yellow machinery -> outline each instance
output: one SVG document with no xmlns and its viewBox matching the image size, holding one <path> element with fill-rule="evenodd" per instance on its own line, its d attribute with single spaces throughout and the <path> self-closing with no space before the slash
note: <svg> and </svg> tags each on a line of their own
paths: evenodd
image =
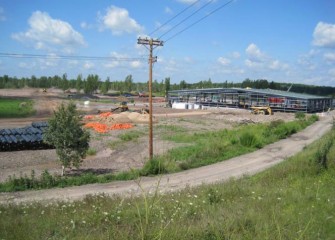
<svg viewBox="0 0 335 240">
<path fill-rule="evenodd" d="M 272 109 L 270 107 L 266 106 L 254 106 L 249 108 L 251 109 L 253 114 L 269 115 L 273 115 Z"/>
<path fill-rule="evenodd" d="M 127 103 L 128 102 L 122 101 L 124 102 L 121 102 L 119 107 L 115 108 L 113 108 L 112 107 L 111 112 L 118 112 L 116 111 L 124 112 L 129 110 Z"/>
<path fill-rule="evenodd" d="M 125 102 L 121 102 L 120 107 L 122 112 L 130 110 L 129 109 L 127 103 L 128 102 L 123 101 Z"/>
</svg>

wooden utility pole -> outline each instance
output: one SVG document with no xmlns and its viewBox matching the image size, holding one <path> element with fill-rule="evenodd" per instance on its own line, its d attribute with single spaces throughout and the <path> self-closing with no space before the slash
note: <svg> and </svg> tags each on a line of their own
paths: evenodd
<svg viewBox="0 0 335 240">
<path fill-rule="evenodd" d="M 145 38 L 138 38 L 137 44 L 140 44 L 145 46 L 149 46 L 149 81 L 148 85 L 149 97 L 149 159 L 151 160 L 153 157 L 153 124 L 152 119 L 153 115 L 152 98 L 152 71 L 153 63 L 157 61 L 157 57 L 153 57 L 153 49 L 159 46 L 163 46 L 163 41 Z"/>
</svg>

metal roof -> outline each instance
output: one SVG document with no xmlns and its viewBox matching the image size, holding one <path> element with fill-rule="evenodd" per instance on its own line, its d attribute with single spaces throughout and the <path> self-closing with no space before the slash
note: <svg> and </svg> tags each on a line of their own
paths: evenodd
<svg viewBox="0 0 335 240">
<path fill-rule="evenodd" d="M 237 90 L 241 90 L 247 92 L 252 92 L 269 95 L 275 95 L 285 97 L 295 98 L 304 99 L 330 99 L 330 97 L 320 96 L 315 95 L 298 93 L 285 91 L 269 89 L 248 89 L 236 88 Z"/>
<path fill-rule="evenodd" d="M 208 88 L 204 89 L 193 89 L 177 90 L 169 91 L 169 94 L 179 94 L 183 95 L 188 94 L 210 94 L 231 93 L 239 93 L 243 92 L 248 93 L 255 93 L 267 95 L 271 95 L 285 97 L 304 99 L 308 100 L 309 99 L 331 99 L 330 97 L 320 96 L 291 92 L 277 90 L 269 89 L 262 89 L 242 88 Z"/>
</svg>

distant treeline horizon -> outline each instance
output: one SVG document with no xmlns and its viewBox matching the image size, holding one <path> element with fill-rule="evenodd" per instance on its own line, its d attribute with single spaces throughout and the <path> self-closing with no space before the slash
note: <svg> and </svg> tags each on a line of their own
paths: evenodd
<svg viewBox="0 0 335 240">
<path fill-rule="evenodd" d="M 98 91 L 103 94 L 107 93 L 111 90 L 122 92 L 148 92 L 148 82 L 134 82 L 132 75 L 126 76 L 124 80 L 119 80 L 111 81 L 109 77 L 103 80 L 97 75 L 90 74 L 85 79 L 80 73 L 76 79 L 68 79 L 67 74 L 61 76 L 56 75 L 51 77 L 44 76 L 38 77 L 35 76 L 19 78 L 6 75 L 0 76 L 0 89 L 18 89 L 26 87 L 37 88 L 50 88 L 52 87 L 64 90 L 71 89 L 75 89 L 79 92 L 82 91 L 87 94 L 91 94 Z M 335 97 L 335 87 L 327 86 L 319 86 L 296 83 L 285 83 L 270 81 L 263 79 L 259 79 L 253 80 L 248 78 L 239 83 L 226 81 L 220 82 L 212 82 L 210 78 L 208 80 L 204 80 L 194 83 L 188 83 L 184 80 L 182 80 L 178 83 L 170 84 L 170 77 L 166 77 L 165 79 L 160 81 L 154 80 L 152 83 L 152 92 L 165 94 L 171 90 L 195 89 L 210 88 L 245 88 L 266 89 L 270 89 L 294 92 L 299 93 L 315 95 Z"/>
</svg>

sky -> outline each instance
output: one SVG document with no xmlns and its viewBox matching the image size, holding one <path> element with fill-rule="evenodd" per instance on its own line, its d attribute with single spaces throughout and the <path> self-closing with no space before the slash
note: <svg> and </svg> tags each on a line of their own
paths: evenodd
<svg viewBox="0 0 335 240">
<path fill-rule="evenodd" d="M 192 83 L 210 79 L 214 82 L 241 82 L 247 78 L 254 80 L 261 79 L 278 82 L 299 83 L 335 87 L 335 0 L 329 0 L 152 0 L 56 0 L 0 0 L 0 75 L 21 77 L 62 75 L 66 73 L 69 79 L 76 79 L 78 75 L 98 74 L 102 82 L 108 78 L 112 81 L 124 79 L 131 74 L 134 82 L 145 82 L 149 79 L 148 50 L 145 46 L 137 44 L 137 39 L 147 37 L 163 41 L 163 46 L 154 49 L 154 56 L 158 57 L 153 69 L 153 79 L 159 82 L 170 76 L 171 83 L 178 83 L 182 80 Z M 99 58 L 83 58 L 83 56 L 94 57 Z M 26 57 L 39 55 L 43 57 Z"/>
</svg>

